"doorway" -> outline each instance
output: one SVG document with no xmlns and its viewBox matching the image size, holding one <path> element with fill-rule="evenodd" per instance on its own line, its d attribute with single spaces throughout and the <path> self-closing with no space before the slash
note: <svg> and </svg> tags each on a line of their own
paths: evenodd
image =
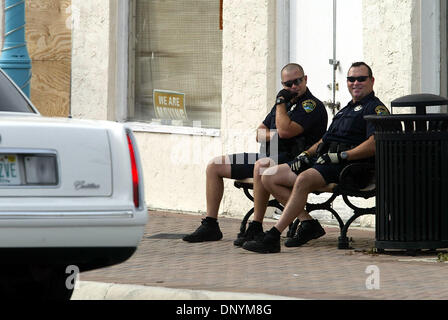
<svg viewBox="0 0 448 320">
<path fill-rule="evenodd" d="M 308 86 L 312 93 L 326 105 L 330 120 L 337 111 L 346 105 L 351 98 L 346 86 L 346 75 L 352 63 L 356 61 L 363 61 L 363 44 L 362 1 L 356 0 L 346 0 L 342 1 L 330 0 L 309 1 L 305 0 L 290 0 L 290 44 L 290 61 L 300 63 L 308 76 Z"/>
</svg>

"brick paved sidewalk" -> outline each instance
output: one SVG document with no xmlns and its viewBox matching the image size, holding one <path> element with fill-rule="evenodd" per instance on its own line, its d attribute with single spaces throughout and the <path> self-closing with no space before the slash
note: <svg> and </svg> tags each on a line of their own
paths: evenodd
<svg viewBox="0 0 448 320">
<path fill-rule="evenodd" d="M 221 241 L 195 244 L 187 243 L 181 240 L 182 236 L 195 230 L 199 225 L 202 217 L 191 215 L 151 211 L 149 215 L 149 220 L 144 237 L 137 251 L 131 259 L 119 265 L 83 273 L 80 277 L 82 281 L 97 281 L 109 283 L 130 284 L 172 288 L 254 293 L 259 293 L 311 299 L 448 299 L 448 287 L 446 283 L 448 276 L 448 263 L 437 262 L 437 252 L 422 252 L 416 256 L 409 256 L 400 251 L 383 254 L 373 254 L 375 231 L 355 228 L 349 230 L 348 236 L 353 238 L 352 246 L 356 249 L 344 250 L 337 250 L 337 240 L 340 230 L 334 226 L 325 226 L 327 235 L 298 248 L 287 248 L 282 245 L 282 251 L 277 254 L 257 254 L 232 246 L 239 229 L 240 219 L 220 217 L 219 221 L 224 237 Z M 377 282 L 367 287 L 365 282 L 379 273 L 379 289 L 375 289 Z M 265 229 L 271 228 L 274 222 L 265 222 Z"/>
</svg>

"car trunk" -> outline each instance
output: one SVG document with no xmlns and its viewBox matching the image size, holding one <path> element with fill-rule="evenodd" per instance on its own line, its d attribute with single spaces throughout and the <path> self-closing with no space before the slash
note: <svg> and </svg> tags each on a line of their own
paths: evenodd
<svg viewBox="0 0 448 320">
<path fill-rule="evenodd" d="M 47 120 L 42 117 L 4 117 L 0 123 L 0 196 L 31 197 L 101 197 L 112 196 L 112 173 L 111 150 L 108 133 L 106 129 L 95 126 L 94 122 L 87 122 L 65 119 L 55 119 Z"/>
</svg>

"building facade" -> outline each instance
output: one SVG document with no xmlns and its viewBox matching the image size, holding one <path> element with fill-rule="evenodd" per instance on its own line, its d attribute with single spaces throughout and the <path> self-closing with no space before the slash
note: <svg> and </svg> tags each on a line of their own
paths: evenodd
<svg viewBox="0 0 448 320">
<path fill-rule="evenodd" d="M 69 83 L 70 104 L 68 113 L 77 118 L 102 119 L 125 122 L 135 131 L 143 161 L 146 198 L 149 208 L 194 213 L 205 213 L 205 169 L 209 160 L 215 156 L 232 152 L 256 151 L 255 130 L 271 108 L 280 85 L 280 68 L 288 62 L 300 62 L 309 78 L 309 87 L 314 94 L 327 104 L 330 119 L 338 107 L 343 107 L 349 100 L 345 77 L 350 64 L 355 61 L 366 61 L 374 70 L 376 93 L 388 107 L 394 98 L 420 92 L 447 95 L 446 26 L 447 7 L 444 0 L 322 0 L 318 2 L 307 0 L 181 0 L 96 0 L 47 1 L 60 12 L 69 12 L 65 21 L 70 40 L 69 60 L 71 65 Z M 252 205 L 241 192 L 233 187 L 233 181 L 226 181 L 221 210 L 225 215 L 240 216 Z M 32 20 L 34 14 L 28 4 L 27 18 Z M 41 38 L 27 37 L 31 46 Z M 447 112 L 444 107 L 435 107 L 433 112 Z M 46 41 L 50 48 L 61 44 Z M 53 31 L 48 27 L 46 32 L 51 35 Z M 36 89 L 40 82 L 33 82 Z M 365 225 L 373 224 L 366 220 Z"/>
</svg>

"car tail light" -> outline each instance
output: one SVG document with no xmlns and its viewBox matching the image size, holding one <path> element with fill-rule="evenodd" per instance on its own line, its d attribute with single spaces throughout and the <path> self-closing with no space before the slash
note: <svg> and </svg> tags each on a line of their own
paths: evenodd
<svg viewBox="0 0 448 320">
<path fill-rule="evenodd" d="M 132 175 L 133 191 L 133 198 L 135 207 L 137 208 L 140 206 L 139 189 L 139 175 L 135 154 L 135 152 L 132 140 L 128 132 L 127 137 L 128 143 L 131 162 Z"/>
</svg>

